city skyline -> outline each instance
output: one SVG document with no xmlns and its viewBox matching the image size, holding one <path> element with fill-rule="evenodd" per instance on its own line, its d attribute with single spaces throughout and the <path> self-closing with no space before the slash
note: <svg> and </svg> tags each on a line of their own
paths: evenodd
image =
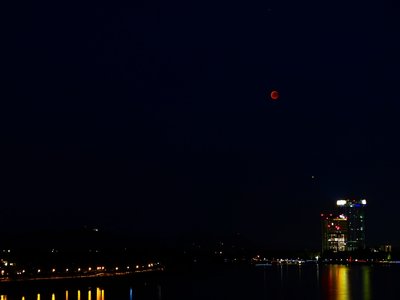
<svg viewBox="0 0 400 300">
<path fill-rule="evenodd" d="M 229 235 L 238 233 L 266 246 L 287 249 L 302 248 L 319 249 L 321 236 L 319 214 L 330 209 L 332 203 L 339 199 L 368 199 L 368 244 L 398 244 L 396 220 L 400 205 L 397 199 L 400 164 L 399 115 L 399 70 L 399 3 L 390 0 L 349 3 L 343 0 L 328 4 L 318 1 L 268 0 L 260 2 L 236 4 L 231 2 L 173 3 L 137 1 L 124 4 L 86 4 L 35 3 L 23 9 L 7 3 L 4 65 L 2 69 L 2 106 L 0 111 L 0 188 L 2 231 L 12 235 L 17 232 L 77 228 L 87 225 L 113 232 L 127 232 L 147 236 L 159 236 L 167 240 L 190 234 Z M 278 99 L 271 100 L 272 91 L 278 92 Z M 307 236 L 292 233 L 300 228 Z"/>
</svg>

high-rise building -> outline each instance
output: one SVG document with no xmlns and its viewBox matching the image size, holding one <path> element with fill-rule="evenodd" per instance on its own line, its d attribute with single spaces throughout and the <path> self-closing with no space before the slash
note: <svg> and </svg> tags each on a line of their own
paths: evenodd
<svg viewBox="0 0 400 300">
<path fill-rule="evenodd" d="M 323 252 L 329 251 L 332 252 L 342 252 L 347 250 L 348 230 L 348 222 L 347 218 L 343 215 L 339 215 L 339 216 L 331 214 L 321 214 L 322 228 L 322 248 Z"/>
<path fill-rule="evenodd" d="M 348 227 L 348 231 L 347 242 L 346 247 L 347 251 L 363 250 L 366 247 L 365 242 L 365 208 L 367 203 L 365 199 L 359 200 L 338 200 L 337 205 L 340 213 L 347 218 Z"/>
</svg>

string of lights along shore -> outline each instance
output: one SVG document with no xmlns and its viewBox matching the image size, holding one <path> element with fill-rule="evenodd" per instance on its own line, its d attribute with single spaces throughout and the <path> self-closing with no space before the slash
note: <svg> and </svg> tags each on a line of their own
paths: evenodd
<svg viewBox="0 0 400 300">
<path fill-rule="evenodd" d="M 336 204 L 337 208 L 335 213 L 321 214 L 322 228 L 322 253 L 330 252 L 337 253 L 335 252 L 355 251 L 364 250 L 366 246 L 365 241 L 365 208 L 367 204 L 366 199 L 356 200 L 337 200 Z"/>
</svg>

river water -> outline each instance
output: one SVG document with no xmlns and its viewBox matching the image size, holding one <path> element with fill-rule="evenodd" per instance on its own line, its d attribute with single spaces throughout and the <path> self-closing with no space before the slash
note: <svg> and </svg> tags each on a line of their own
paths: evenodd
<svg viewBox="0 0 400 300">
<path fill-rule="evenodd" d="M 375 299 L 400 299 L 400 267 L 394 266 L 376 266 L 312 265 L 284 265 L 261 268 L 237 268 L 190 272 L 177 274 L 165 273 L 144 277 L 118 278 L 96 281 L 79 280 L 67 281 L 53 281 L 6 284 L 0 284 L 0 300 L 126 300 L 164 300 L 217 299 L 221 300 L 292 299 L 316 299 L 339 300 L 362 299 L 368 300 Z"/>
</svg>

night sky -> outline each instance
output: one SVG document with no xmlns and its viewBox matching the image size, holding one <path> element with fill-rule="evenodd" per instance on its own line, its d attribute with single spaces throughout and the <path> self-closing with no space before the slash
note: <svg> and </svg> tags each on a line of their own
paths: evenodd
<svg viewBox="0 0 400 300">
<path fill-rule="evenodd" d="M 0 113 L 0 167 L 1 231 L 94 226 L 117 232 L 121 230 L 144 234 L 172 237 L 194 233 L 223 234 L 239 233 L 253 240 L 276 247 L 320 247 L 320 212 L 333 210 L 336 200 L 343 198 L 367 198 L 367 241 L 369 245 L 387 243 L 400 244 L 398 235 L 400 150 L 399 131 L 400 10 L 397 1 L 289 1 L 153 1 L 137 0 L 122 4 L 97 1 L 89 4 L 54 1 L 47 3 L 41 1 L 3 10 L 6 32 L 3 38 L 2 97 Z M 274 88 L 280 92 L 280 100 L 272 101 L 268 95 Z"/>
</svg>

